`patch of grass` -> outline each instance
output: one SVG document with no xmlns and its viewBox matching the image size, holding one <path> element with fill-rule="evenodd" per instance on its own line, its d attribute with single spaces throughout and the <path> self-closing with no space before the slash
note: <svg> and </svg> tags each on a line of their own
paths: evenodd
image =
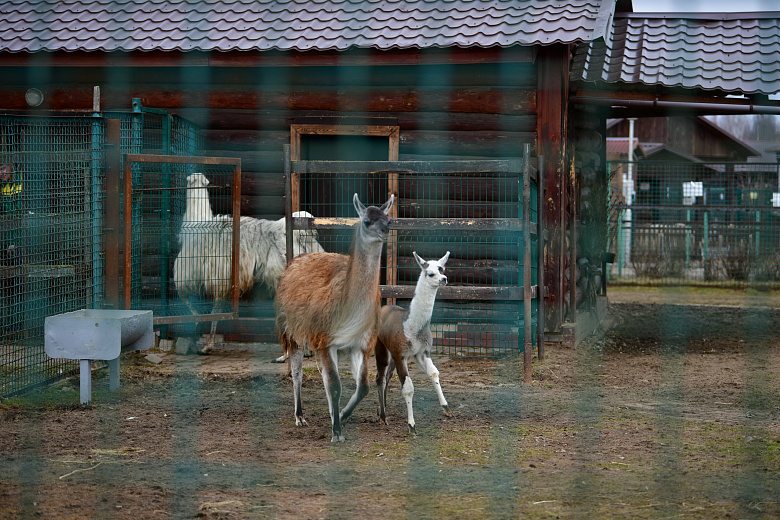
<svg viewBox="0 0 780 520">
<path fill-rule="evenodd" d="M 80 405 L 80 391 L 78 386 L 74 387 L 67 382 L 47 388 L 37 390 L 22 396 L 11 397 L 0 404 L 0 409 L 66 409 L 87 408 L 91 405 Z M 93 388 L 92 396 L 93 402 L 100 398 L 101 393 Z"/>
</svg>

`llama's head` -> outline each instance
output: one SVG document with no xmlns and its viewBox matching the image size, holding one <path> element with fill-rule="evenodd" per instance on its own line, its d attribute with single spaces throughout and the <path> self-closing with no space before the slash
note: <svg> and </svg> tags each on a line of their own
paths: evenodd
<svg viewBox="0 0 780 520">
<path fill-rule="evenodd" d="M 209 181 L 203 173 L 192 173 L 187 178 L 187 188 L 204 188 L 209 185 Z"/>
<path fill-rule="evenodd" d="M 295 242 L 294 243 L 294 252 L 295 256 L 306 253 L 325 252 L 324 248 L 317 242 L 318 234 L 317 230 L 312 229 L 310 230 L 295 230 L 293 234 Z M 312 214 L 306 211 L 293 212 L 292 216 L 298 218 L 315 218 Z"/>
<path fill-rule="evenodd" d="M 394 201 L 394 195 L 391 195 L 388 201 L 379 208 L 373 206 L 365 207 L 359 199 L 356 192 L 353 198 L 353 203 L 360 219 L 358 233 L 362 241 L 367 242 L 382 242 L 386 240 L 388 235 L 390 219 L 389 213 Z"/>
<path fill-rule="evenodd" d="M 426 261 L 414 252 L 413 255 L 417 263 L 421 269 L 420 280 L 424 283 L 433 288 L 437 288 L 441 286 L 447 285 L 448 280 L 444 273 L 446 263 L 451 253 L 448 251 L 443 257 L 438 260 L 434 260 Z"/>
</svg>

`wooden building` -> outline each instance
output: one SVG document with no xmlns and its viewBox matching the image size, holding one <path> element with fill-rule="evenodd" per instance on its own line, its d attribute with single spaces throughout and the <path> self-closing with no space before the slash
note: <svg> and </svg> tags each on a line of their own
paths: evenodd
<svg viewBox="0 0 780 520">
<path fill-rule="evenodd" d="M 516 2 L 469 1 L 353 2 L 274 2 L 236 3 L 217 0 L 183 4 L 159 2 L 67 3 L 31 0 L 10 6 L 0 24 L 0 110 L 39 114 L 48 111 L 93 111 L 93 87 L 100 86 L 100 111 L 128 109 L 134 97 L 144 106 L 172 112 L 203 127 L 206 156 L 240 157 L 242 164 L 241 214 L 276 219 L 284 214 L 283 145 L 292 143 L 297 157 L 351 159 L 476 159 L 518 157 L 528 142 L 534 156 L 542 156 L 545 192 L 542 213 L 548 239 L 544 259 L 547 331 L 560 332 L 566 320 L 576 322 L 576 264 L 583 257 L 595 264 L 606 250 L 607 182 L 604 140 L 607 116 L 618 117 L 613 105 L 673 88 L 664 84 L 632 83 L 632 78 L 611 78 L 598 68 L 609 60 L 591 58 L 610 49 L 616 38 L 615 25 L 633 19 L 631 0 L 572 0 L 564 4 L 547 0 Z M 694 86 L 689 96 L 707 104 L 734 86 L 727 83 L 714 95 Z M 24 98 L 34 88 L 44 97 L 33 109 Z M 390 139 L 390 147 L 375 146 L 377 141 Z M 347 134 L 351 137 L 328 141 L 337 134 Z M 257 337 L 274 338 L 269 330 Z M 631 90 L 629 97 L 614 94 Z"/>
</svg>

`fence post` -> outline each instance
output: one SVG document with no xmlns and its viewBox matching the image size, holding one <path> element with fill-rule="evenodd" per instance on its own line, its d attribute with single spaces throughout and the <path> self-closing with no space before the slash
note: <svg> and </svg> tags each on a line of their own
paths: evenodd
<svg viewBox="0 0 780 520">
<path fill-rule="evenodd" d="M 760 221 L 761 223 L 760 215 L 760 211 L 756 211 L 756 256 L 758 257 L 760 254 Z"/>
<path fill-rule="evenodd" d="M 702 258 L 702 262 L 706 261 L 708 254 L 708 237 L 709 233 L 708 216 L 708 211 L 705 210 L 703 215 L 704 223 L 704 236 Z"/>
<path fill-rule="evenodd" d="M 622 278 L 622 271 L 624 260 L 623 247 L 624 249 L 623 238 L 623 217 L 624 209 L 620 209 L 618 212 L 617 233 L 617 245 L 618 267 L 618 276 Z"/>
<path fill-rule="evenodd" d="M 686 257 L 685 264 L 687 270 L 689 268 L 690 258 L 690 243 L 691 231 L 690 224 L 691 214 L 690 210 L 687 210 L 687 216 L 686 218 L 687 222 L 686 231 Z"/>
</svg>

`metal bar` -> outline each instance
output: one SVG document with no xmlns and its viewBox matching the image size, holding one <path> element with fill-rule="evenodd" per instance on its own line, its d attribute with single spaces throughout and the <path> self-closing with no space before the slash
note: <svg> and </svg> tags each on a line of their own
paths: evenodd
<svg viewBox="0 0 780 520">
<path fill-rule="evenodd" d="M 121 156 L 120 141 L 121 125 L 118 119 L 106 119 L 107 163 L 105 204 L 106 212 L 104 233 L 105 237 L 105 303 L 115 309 L 119 309 L 120 299 L 120 291 L 121 211 L 120 194 L 122 190 L 121 179 Z M 129 175 L 126 170 L 125 175 Z"/>
<path fill-rule="evenodd" d="M 225 320 L 236 319 L 237 315 L 232 312 L 228 313 L 213 313 L 194 315 L 166 316 L 155 316 L 153 319 L 153 325 L 161 325 L 183 323 L 220 321 Z"/>
<path fill-rule="evenodd" d="M 765 106 L 750 104 L 710 103 L 705 103 L 674 101 L 615 98 L 582 96 L 569 96 L 569 102 L 573 104 L 580 104 L 608 106 L 614 110 L 618 108 L 646 108 L 668 110 L 681 110 L 688 114 L 693 111 L 708 114 L 765 114 L 780 115 L 780 106 Z"/>
<path fill-rule="evenodd" d="M 168 267 L 168 262 L 171 252 L 170 241 L 164 240 L 160 243 L 161 249 L 161 255 L 164 260 L 161 265 L 160 281 L 161 283 L 161 305 L 167 309 L 169 303 L 168 297 L 170 278 Z M 162 213 L 161 217 L 162 231 L 163 235 L 167 235 L 171 234 L 171 215 L 170 190 L 163 190 L 161 194 L 161 207 Z M 162 150 L 164 155 L 170 156 L 171 152 L 171 116 L 164 112 L 162 127 Z M 163 163 L 161 170 L 162 170 L 161 186 L 168 188 L 171 187 L 172 176 L 170 163 Z M 149 112 L 148 108 L 144 107 L 143 110 Z"/>
<path fill-rule="evenodd" d="M 523 159 L 524 164 L 523 171 L 522 205 L 523 209 L 523 306 L 524 316 L 523 320 L 524 342 L 524 384 L 530 384 L 532 380 L 532 312 L 531 271 L 530 196 L 530 144 L 524 144 Z"/>
<path fill-rule="evenodd" d="M 545 290 L 544 274 L 545 268 L 545 251 L 544 244 L 545 240 L 543 210 L 545 198 L 544 194 L 543 163 L 543 156 L 537 156 L 537 165 L 538 174 L 537 189 L 538 200 L 537 209 L 537 251 L 538 255 L 537 266 L 537 352 L 539 361 L 544 360 L 544 344 Z"/>
<path fill-rule="evenodd" d="M 777 211 L 777 207 L 762 205 L 764 206 L 740 206 L 698 205 L 693 206 L 685 205 L 639 205 L 634 204 L 630 205 L 615 205 L 615 209 L 650 210 L 658 210 L 662 209 L 675 210 L 693 210 L 706 211 L 729 212 L 739 212 L 750 213 L 756 211 Z"/>
<path fill-rule="evenodd" d="M 285 225 L 286 231 L 285 235 L 286 241 L 286 262 L 289 265 L 293 258 L 293 234 L 292 207 L 293 203 L 292 198 L 292 194 L 291 159 L 291 155 L 290 144 L 283 145 L 284 163 L 285 187 L 285 200 L 284 204 L 285 212 Z"/>
</svg>

